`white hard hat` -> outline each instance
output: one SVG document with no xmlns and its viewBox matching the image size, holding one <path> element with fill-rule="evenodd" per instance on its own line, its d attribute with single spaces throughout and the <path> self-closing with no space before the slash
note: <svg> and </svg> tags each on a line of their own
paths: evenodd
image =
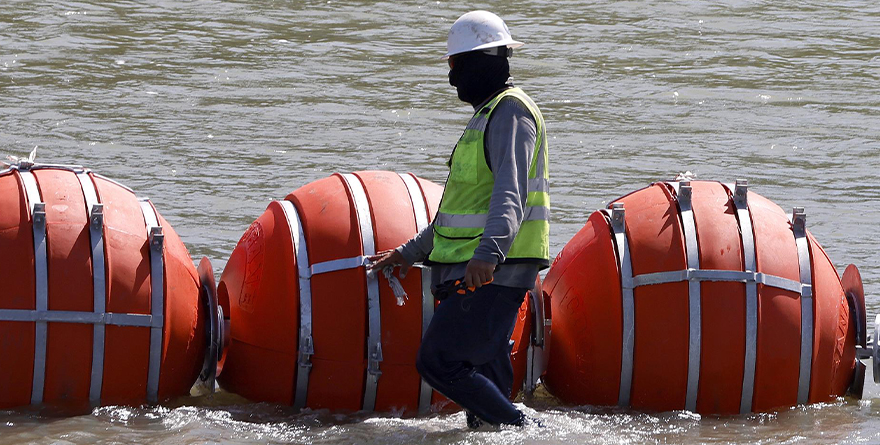
<svg viewBox="0 0 880 445">
<path fill-rule="evenodd" d="M 512 39 L 509 29 L 502 19 L 496 15 L 487 11 L 478 10 L 469 12 L 463 15 L 454 22 L 449 31 L 447 43 L 447 52 L 442 59 L 446 59 L 454 55 L 466 52 L 500 47 L 517 48 L 523 45 L 523 43 Z"/>
</svg>

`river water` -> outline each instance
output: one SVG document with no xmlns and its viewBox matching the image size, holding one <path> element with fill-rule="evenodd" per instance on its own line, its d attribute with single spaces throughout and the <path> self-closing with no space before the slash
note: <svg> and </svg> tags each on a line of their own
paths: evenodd
<svg viewBox="0 0 880 445">
<path fill-rule="evenodd" d="M 440 183 L 445 179 L 445 161 L 471 113 L 447 83 L 444 50 L 447 29 L 460 14 L 475 7 L 493 10 L 506 20 L 516 38 L 528 43 L 510 59 L 514 79 L 542 106 L 550 136 L 553 201 L 551 253 L 556 254 L 594 211 L 621 194 L 690 170 L 700 179 L 748 179 L 752 189 L 784 207 L 805 206 L 809 227 L 841 272 L 849 262 L 861 266 L 870 314 L 880 312 L 880 191 L 880 3 L 851 0 L 603 1 L 584 0 L 467 2 L 462 1 L 98 0 L 61 1 L 3 0 L 0 10 L 0 153 L 21 156 L 37 145 L 37 161 L 83 164 L 148 196 L 185 241 L 194 258 L 211 257 L 218 276 L 240 235 L 274 198 L 335 172 L 377 169 L 412 172 Z M 544 395 L 524 408 L 547 427 L 469 433 L 460 413 L 417 419 L 318 412 L 293 413 L 289 408 L 250 403 L 229 394 L 184 398 L 165 408 L 105 407 L 75 418 L 27 410 L 0 413 L 0 443 L 415 443 L 880 443 L 880 390 L 868 382 L 865 401 L 847 399 L 768 414 L 719 418 L 683 412 L 648 414 L 584 407 L 560 407 Z"/>
</svg>

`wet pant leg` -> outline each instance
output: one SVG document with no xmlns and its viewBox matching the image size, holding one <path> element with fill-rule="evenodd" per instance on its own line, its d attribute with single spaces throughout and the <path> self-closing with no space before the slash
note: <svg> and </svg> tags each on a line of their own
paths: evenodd
<svg viewBox="0 0 880 445">
<path fill-rule="evenodd" d="M 484 420 L 492 424 L 515 423 L 520 419 L 521 414 L 508 399 L 512 384 L 512 367 L 509 356 L 510 348 L 509 339 L 515 324 L 517 314 L 527 290 L 494 285 L 486 285 L 464 295 L 454 294 L 439 304 L 424 337 L 418 353 L 416 364 L 420 374 L 430 385 L 450 399 Z"/>
<path fill-rule="evenodd" d="M 486 377 L 496 385 L 505 397 L 509 399 L 512 392 L 513 380 L 513 369 L 510 356 L 514 344 L 509 342 L 507 348 L 500 351 L 496 358 L 487 363 L 477 366 L 476 369 L 478 373 Z M 512 331 L 508 334 L 508 338 L 512 335 Z"/>
</svg>

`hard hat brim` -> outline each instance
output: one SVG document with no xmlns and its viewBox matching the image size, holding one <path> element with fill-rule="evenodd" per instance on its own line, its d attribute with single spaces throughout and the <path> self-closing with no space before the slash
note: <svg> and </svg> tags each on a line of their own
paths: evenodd
<svg viewBox="0 0 880 445">
<path fill-rule="evenodd" d="M 444 56 L 441 57 L 441 60 L 445 60 L 454 55 L 463 53 L 468 52 L 481 50 L 496 47 L 505 46 L 512 49 L 514 48 L 518 48 L 524 45 L 524 43 L 511 39 L 506 39 L 498 41 L 491 42 L 472 48 L 465 50 L 460 50 L 447 52 Z"/>
</svg>

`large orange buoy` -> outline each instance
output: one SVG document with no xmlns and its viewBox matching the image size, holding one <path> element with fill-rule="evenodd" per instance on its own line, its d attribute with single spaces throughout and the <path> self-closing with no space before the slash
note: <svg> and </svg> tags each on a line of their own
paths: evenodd
<svg viewBox="0 0 880 445">
<path fill-rule="evenodd" d="M 864 378 L 864 367 L 856 359 L 856 344 L 865 347 L 864 298 L 854 298 L 862 286 L 856 274 L 849 273 L 846 292 L 829 257 L 805 227 L 806 218 L 802 208 L 796 208 L 791 219 L 775 204 L 748 190 L 744 180 L 734 186 L 710 181 L 655 183 L 612 202 L 606 210 L 595 212 L 557 257 L 545 279 L 544 288 L 552 300 L 553 340 L 545 383 L 549 391 L 566 403 L 622 406 L 651 411 L 681 410 L 722 414 L 761 412 L 797 404 L 829 401 L 844 394 L 851 385 L 858 391 Z M 861 318 L 852 316 L 850 305 L 862 312 Z"/>
<path fill-rule="evenodd" d="M 208 309 L 207 292 L 200 289 L 200 278 L 183 243 L 148 200 L 139 200 L 130 189 L 81 167 L 42 165 L 23 160 L 0 172 L 0 262 L 5 288 L 0 301 L 0 409 L 39 403 L 75 409 L 98 405 L 154 403 L 187 394 L 203 368 L 208 343 L 215 343 L 220 330 L 206 331 L 206 322 L 215 309 Z"/>
<path fill-rule="evenodd" d="M 422 381 L 415 368 L 415 358 L 423 334 L 433 314 L 435 305 L 426 269 L 414 269 L 399 283 L 411 298 L 399 307 L 386 276 L 366 273 L 366 257 L 400 245 L 433 220 L 443 188 L 409 174 L 369 171 L 350 174 L 336 174 L 309 184 L 289 194 L 284 201 L 274 201 L 246 231 L 231 255 L 218 286 L 221 300 L 228 301 L 232 337 L 219 383 L 226 389 L 253 400 L 303 407 L 348 411 L 396 411 L 410 415 L 440 408 L 445 400 Z M 540 345 L 530 339 L 538 335 L 531 326 L 544 326 L 543 317 L 540 323 L 518 324 L 512 356 L 517 364 L 518 387 L 526 377 L 537 379 L 541 372 Z"/>
</svg>

